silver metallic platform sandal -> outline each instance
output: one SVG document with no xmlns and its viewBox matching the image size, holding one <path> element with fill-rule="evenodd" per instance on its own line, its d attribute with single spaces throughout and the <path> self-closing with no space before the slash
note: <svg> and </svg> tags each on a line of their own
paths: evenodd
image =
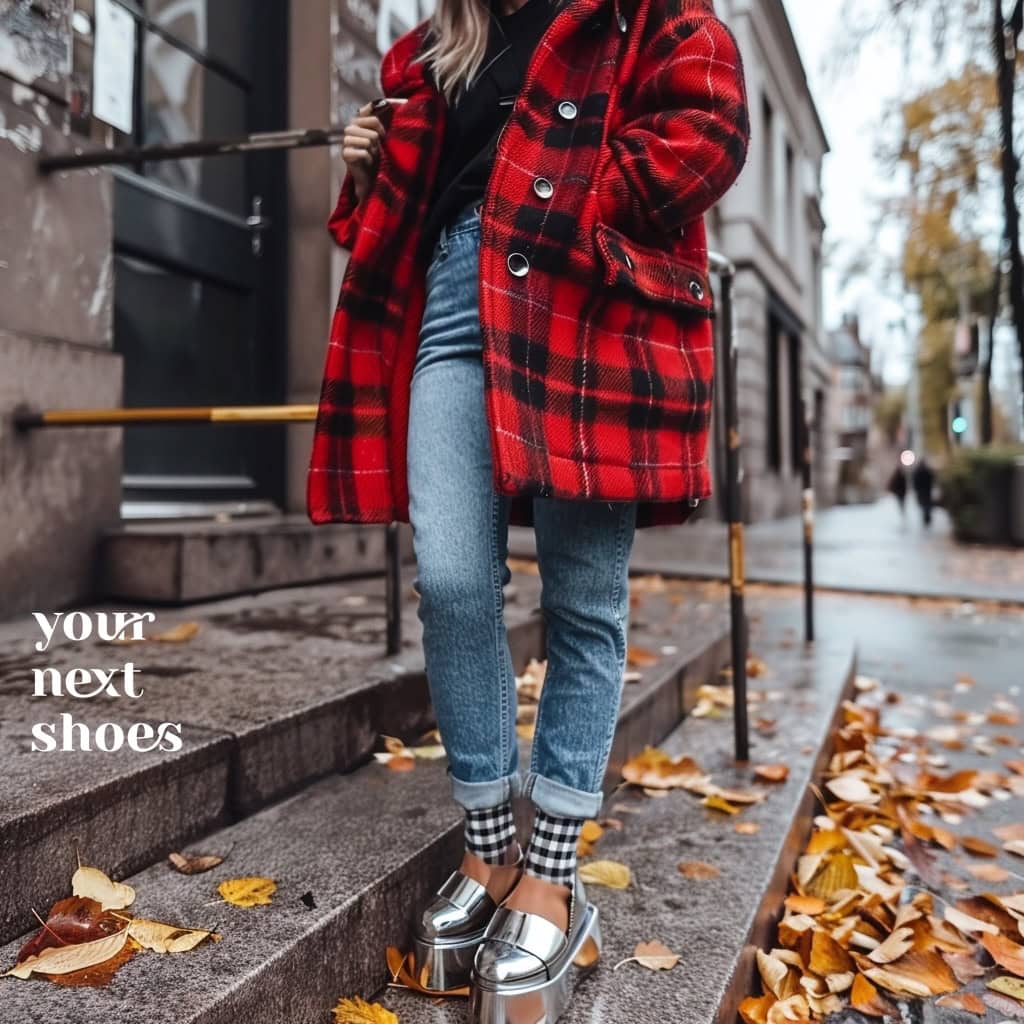
<svg viewBox="0 0 1024 1024">
<path fill-rule="evenodd" d="M 483 938 L 486 927 L 499 906 L 482 885 L 456 868 L 440 887 L 414 923 L 412 943 L 417 980 L 427 989 L 439 992 L 468 985 L 475 952 Z M 516 856 L 509 864 L 521 866 L 525 859 L 524 851 L 516 842 Z"/>
<path fill-rule="evenodd" d="M 473 1024 L 554 1024 L 568 1006 L 577 983 L 597 965 L 602 949 L 598 909 L 588 899 L 583 884 L 575 871 L 570 899 L 568 932 L 562 932 L 554 923 L 539 915 L 500 906 L 491 919 L 475 955 L 471 977 L 469 1016 Z"/>
</svg>

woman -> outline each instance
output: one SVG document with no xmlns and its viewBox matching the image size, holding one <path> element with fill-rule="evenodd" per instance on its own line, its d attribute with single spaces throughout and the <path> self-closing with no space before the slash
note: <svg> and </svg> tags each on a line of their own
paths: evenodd
<svg viewBox="0 0 1024 1024">
<path fill-rule="evenodd" d="M 308 508 L 313 522 L 411 522 L 426 666 L 454 798 L 466 810 L 464 859 L 416 919 L 415 952 L 433 990 L 471 983 L 471 1017 L 484 1022 L 556 1020 L 567 1004 L 576 967 L 592 963 L 601 947 L 597 912 L 579 881 L 574 855 L 581 825 L 602 808 L 602 786 L 618 714 L 626 649 L 629 555 L 636 528 L 683 522 L 710 489 L 706 450 L 711 403 L 712 315 L 703 214 L 732 184 L 745 161 L 749 132 L 742 67 L 735 41 L 706 0 L 491 0 L 440 0 L 433 16 L 397 40 L 382 60 L 381 82 L 387 101 L 363 108 L 346 130 L 342 153 L 348 169 L 328 228 L 351 253 L 333 323 L 308 481 Z M 514 677 L 502 611 L 509 523 L 535 527 L 548 657 L 529 771 L 518 772 Z M 532 801 L 535 822 L 525 851 L 517 843 L 510 800 L 518 794 Z"/>
</svg>

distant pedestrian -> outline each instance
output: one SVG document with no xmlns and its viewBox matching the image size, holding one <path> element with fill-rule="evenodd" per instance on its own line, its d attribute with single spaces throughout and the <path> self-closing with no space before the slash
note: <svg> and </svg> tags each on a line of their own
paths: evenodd
<svg viewBox="0 0 1024 1024">
<path fill-rule="evenodd" d="M 935 474 L 923 456 L 913 471 L 912 481 L 917 500 L 922 512 L 924 525 L 928 527 L 931 523 L 933 500 L 933 491 Z"/>
<path fill-rule="evenodd" d="M 901 517 L 905 519 L 905 502 L 908 488 L 906 476 L 902 466 L 898 464 L 895 468 L 891 476 L 887 485 L 887 489 L 895 496 L 899 506 Z"/>
</svg>

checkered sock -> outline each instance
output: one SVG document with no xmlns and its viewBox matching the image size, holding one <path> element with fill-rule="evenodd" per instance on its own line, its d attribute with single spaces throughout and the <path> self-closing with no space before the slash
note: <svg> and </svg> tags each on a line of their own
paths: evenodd
<svg viewBox="0 0 1024 1024">
<path fill-rule="evenodd" d="M 465 821 L 465 845 L 467 850 L 476 855 L 489 864 L 505 864 L 505 855 L 516 836 L 516 831 L 513 808 L 509 801 L 494 807 L 481 809 L 466 810 Z"/>
<path fill-rule="evenodd" d="M 576 866 L 577 844 L 585 819 L 552 816 L 536 808 L 532 834 L 527 850 L 524 868 L 526 873 L 549 882 L 571 886 Z"/>
</svg>

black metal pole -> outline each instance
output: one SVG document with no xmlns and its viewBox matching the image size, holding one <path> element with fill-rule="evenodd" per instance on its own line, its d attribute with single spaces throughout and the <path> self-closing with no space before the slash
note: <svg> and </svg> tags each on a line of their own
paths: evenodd
<svg viewBox="0 0 1024 1024">
<path fill-rule="evenodd" d="M 298 130 L 260 133 L 220 140 L 198 140 L 174 144 L 142 146 L 114 149 L 97 149 L 81 152 L 41 155 L 37 166 L 42 173 L 102 166 L 123 165 L 198 157 L 208 157 L 271 150 L 287 150 L 332 145 L 342 142 L 344 127 L 337 128 Z"/>
<path fill-rule="evenodd" d="M 387 616 L 386 637 L 386 654 L 393 655 L 399 653 L 401 645 L 401 593 L 400 560 L 398 524 L 393 522 L 386 526 L 386 612 Z"/>
<path fill-rule="evenodd" d="M 813 563 L 814 521 L 815 507 L 812 473 L 812 449 L 810 425 L 806 401 L 800 399 L 800 408 L 802 439 L 802 498 L 801 502 L 803 533 L 805 640 L 807 644 L 814 642 L 814 584 Z"/>
<path fill-rule="evenodd" d="M 724 413 L 726 432 L 725 458 L 726 506 L 729 535 L 730 599 L 732 672 L 734 709 L 735 757 L 738 762 L 749 761 L 749 717 L 747 703 L 747 635 L 744 602 L 745 595 L 744 542 L 741 497 L 742 470 L 737 381 L 738 349 L 734 326 L 733 305 L 734 264 L 720 257 L 712 257 L 712 269 L 718 270 L 721 280 L 721 320 L 719 364 L 724 396 Z"/>
</svg>

